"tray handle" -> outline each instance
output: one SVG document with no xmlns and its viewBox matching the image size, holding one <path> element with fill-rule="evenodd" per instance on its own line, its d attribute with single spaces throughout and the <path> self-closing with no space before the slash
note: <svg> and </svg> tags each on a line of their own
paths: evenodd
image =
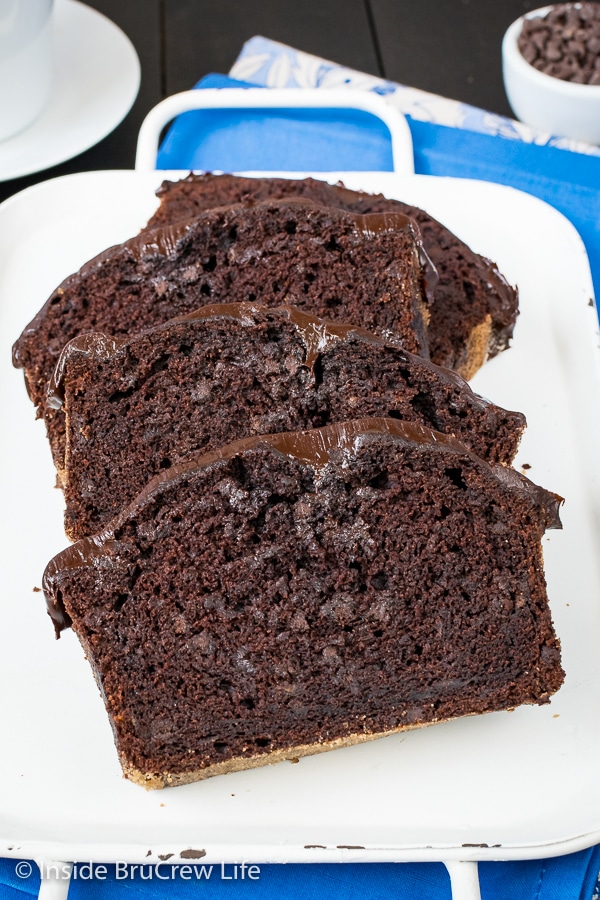
<svg viewBox="0 0 600 900">
<path fill-rule="evenodd" d="M 447 860 L 443 862 L 450 876 L 452 900 L 481 900 L 480 886 L 477 861 Z"/>
<path fill-rule="evenodd" d="M 37 859 L 36 862 L 40 871 L 40 889 L 38 895 L 38 900 L 67 900 L 71 878 L 71 874 L 73 866 L 72 863 L 53 861 L 45 859 Z"/>
<path fill-rule="evenodd" d="M 156 157 L 162 130 L 176 116 L 192 110 L 219 109 L 282 109 L 341 108 L 360 110 L 371 114 L 382 120 L 389 130 L 391 139 L 393 171 L 403 175 L 414 174 L 414 162 L 412 137 L 405 117 L 378 95 L 371 92 L 317 89 L 208 88 L 187 91 L 175 94 L 158 103 L 145 117 L 139 132 L 135 165 L 136 171 L 153 171 L 156 167 Z"/>
</svg>

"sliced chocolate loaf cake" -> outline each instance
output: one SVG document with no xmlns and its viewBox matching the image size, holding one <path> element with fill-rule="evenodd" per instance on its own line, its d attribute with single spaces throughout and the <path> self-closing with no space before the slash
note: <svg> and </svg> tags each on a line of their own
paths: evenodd
<svg viewBox="0 0 600 900">
<path fill-rule="evenodd" d="M 361 416 L 386 416 L 417 422 L 458 437 L 475 453 L 494 462 L 511 463 L 526 422 L 520 413 L 508 412 L 474 394 L 460 376 L 384 342 L 382 338 L 352 325 L 327 322 L 292 307 L 266 309 L 248 303 L 210 306 L 124 340 L 93 333 L 74 338 L 63 351 L 52 386 L 51 401 L 57 408 L 64 402 L 67 439 L 63 487 L 66 503 L 65 529 L 73 540 L 97 532 L 140 492 L 151 476 L 174 465 L 192 452 L 210 450 L 247 435 L 304 430 Z"/>
<path fill-rule="evenodd" d="M 505 466 L 489 466 L 453 438 L 393 419 L 366 419 L 302 433 L 247 438 L 215 452 L 180 463 L 158 477 L 98 536 L 77 542 L 54 558 L 45 570 L 44 591 L 57 632 L 72 624 L 95 672 L 111 720 L 124 773 L 130 779 L 151 788 L 175 785 L 375 738 L 403 729 L 464 715 L 547 701 L 564 680 L 547 600 L 540 541 L 545 529 L 559 527 L 559 499 Z"/>
<path fill-rule="evenodd" d="M 475 253 L 461 240 L 424 210 L 383 196 L 353 191 L 312 179 L 298 180 L 258 178 L 206 174 L 189 176 L 178 182 L 164 182 L 158 193 L 161 202 L 148 227 L 163 225 L 198 215 L 208 208 L 229 203 L 262 201 L 267 198 L 304 197 L 315 203 L 336 207 L 357 213 L 400 212 L 412 217 L 419 224 L 425 248 L 439 274 L 439 279 L 435 287 L 428 332 L 430 356 L 435 363 L 455 369 L 469 379 L 485 361 L 507 347 L 511 338 L 518 313 L 518 296 L 491 261 Z"/>
<path fill-rule="evenodd" d="M 408 351 L 428 356 L 425 329 L 426 305 L 423 267 L 424 255 L 417 225 L 401 213 L 358 215 L 294 200 L 212 209 L 188 223 L 179 223 L 143 235 L 105 251 L 61 284 L 17 341 L 12 352 L 15 366 L 24 368 L 29 394 L 46 422 L 57 466 L 64 453 L 64 435 L 45 401 L 48 382 L 65 343 L 79 334 L 97 330 L 117 337 L 155 325 L 212 302 L 255 301 L 270 307 L 290 303 L 325 317 L 396 332 Z"/>
</svg>

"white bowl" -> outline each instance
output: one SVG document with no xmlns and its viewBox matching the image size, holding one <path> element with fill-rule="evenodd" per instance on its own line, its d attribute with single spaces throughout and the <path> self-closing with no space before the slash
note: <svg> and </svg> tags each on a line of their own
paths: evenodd
<svg viewBox="0 0 600 900">
<path fill-rule="evenodd" d="M 517 118 L 524 123 L 545 132 L 593 144 L 600 144 L 600 86 L 574 83 L 556 78 L 541 72 L 527 62 L 518 49 L 518 39 L 524 20 L 545 15 L 552 7 L 548 6 L 530 12 L 513 22 L 504 35 L 502 46 L 503 78 L 508 100 Z"/>
</svg>

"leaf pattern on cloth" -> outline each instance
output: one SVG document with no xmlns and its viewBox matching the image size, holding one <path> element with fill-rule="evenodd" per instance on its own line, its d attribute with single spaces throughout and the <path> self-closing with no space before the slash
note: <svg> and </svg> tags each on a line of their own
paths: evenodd
<svg viewBox="0 0 600 900">
<path fill-rule="evenodd" d="M 540 132 L 520 122 L 488 112 L 479 108 L 351 69 L 260 36 L 255 36 L 245 43 L 229 74 L 233 78 L 272 88 L 343 88 L 371 91 L 383 96 L 402 113 L 418 120 L 534 144 L 564 149 L 600 157 L 600 147 Z"/>
</svg>

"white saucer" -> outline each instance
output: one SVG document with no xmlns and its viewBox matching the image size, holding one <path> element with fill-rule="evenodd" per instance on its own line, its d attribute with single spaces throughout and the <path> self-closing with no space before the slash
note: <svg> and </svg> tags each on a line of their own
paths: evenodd
<svg viewBox="0 0 600 900">
<path fill-rule="evenodd" d="M 140 65 L 136 51 L 127 36 L 108 18 L 76 0 L 56 0 L 54 17 L 55 67 L 53 86 L 48 105 L 40 117 L 22 133 L 0 143 L 0 181 L 5 181 L 44 170 L 74 157 L 97 143 L 114 129 L 128 113 L 138 93 L 140 81 Z"/>
</svg>

